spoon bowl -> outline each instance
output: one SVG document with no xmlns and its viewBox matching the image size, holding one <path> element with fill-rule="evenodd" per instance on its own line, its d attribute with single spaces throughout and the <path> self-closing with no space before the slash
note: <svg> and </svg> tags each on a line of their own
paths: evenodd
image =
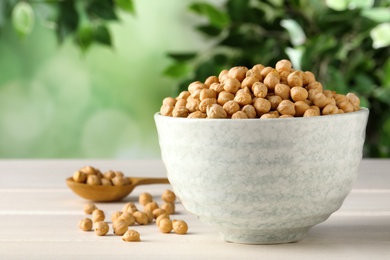
<svg viewBox="0 0 390 260">
<path fill-rule="evenodd" d="M 138 177 L 126 177 L 130 180 L 130 184 L 121 186 L 114 186 L 92 185 L 87 185 L 89 184 L 75 182 L 72 177 L 68 177 L 66 181 L 67 186 L 76 194 L 85 199 L 97 202 L 109 202 L 120 201 L 131 193 L 135 187 L 140 185 L 155 184 L 169 184 L 168 178 L 160 178 Z"/>
</svg>

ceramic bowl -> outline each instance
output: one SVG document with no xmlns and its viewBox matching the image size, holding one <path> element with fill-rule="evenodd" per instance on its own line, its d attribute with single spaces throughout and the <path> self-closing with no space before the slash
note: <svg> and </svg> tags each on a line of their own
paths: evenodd
<svg viewBox="0 0 390 260">
<path fill-rule="evenodd" d="M 175 192 L 187 210 L 195 215 L 202 221 L 215 227 L 226 241 L 253 244 L 264 244 L 294 242 L 302 239 L 310 228 L 324 221 L 334 212 L 340 208 L 358 174 L 359 164 L 361 160 L 369 109 L 363 108 L 359 111 L 343 114 L 304 118 L 264 119 L 195 119 L 166 117 L 155 113 L 154 117 L 157 128 L 162 159 L 167 169 L 167 176 Z"/>
</svg>

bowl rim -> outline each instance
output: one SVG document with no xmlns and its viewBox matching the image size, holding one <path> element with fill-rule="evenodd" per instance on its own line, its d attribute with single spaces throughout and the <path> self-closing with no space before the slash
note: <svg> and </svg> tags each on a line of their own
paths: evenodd
<svg viewBox="0 0 390 260">
<path fill-rule="evenodd" d="M 279 118 L 262 118 L 260 122 L 268 122 L 273 121 L 271 122 L 292 121 L 300 121 L 304 120 L 308 122 L 324 120 L 335 117 L 349 117 L 354 116 L 357 114 L 369 114 L 369 109 L 365 107 L 360 107 L 360 110 L 355 111 L 346 113 L 339 114 L 323 115 L 311 117 L 301 117 Z M 225 118 L 188 118 L 180 117 L 164 116 L 159 113 L 161 112 L 157 112 L 154 114 L 154 118 L 163 118 L 167 120 L 179 121 L 196 122 L 253 122 L 258 122 L 260 118 L 237 119 Z"/>
</svg>

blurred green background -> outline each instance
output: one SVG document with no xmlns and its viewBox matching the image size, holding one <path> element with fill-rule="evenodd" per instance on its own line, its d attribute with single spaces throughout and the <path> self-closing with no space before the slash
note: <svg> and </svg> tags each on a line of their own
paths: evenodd
<svg viewBox="0 0 390 260">
<path fill-rule="evenodd" d="M 341 93 L 352 91 L 360 95 L 363 105 L 371 108 L 364 155 L 368 157 L 390 157 L 390 0 L 329 0 L 325 1 L 303 0 L 210 0 L 206 1 L 174 0 L 157 1 L 153 0 L 0 0 L 0 158 L 159 158 L 159 149 L 153 114 L 159 110 L 163 97 L 175 95 L 192 80 L 203 80 L 206 76 L 216 74 L 222 69 L 238 65 L 252 66 L 255 62 L 273 66 L 278 59 L 290 58 L 296 68 L 313 71 L 324 84 Z"/>
</svg>

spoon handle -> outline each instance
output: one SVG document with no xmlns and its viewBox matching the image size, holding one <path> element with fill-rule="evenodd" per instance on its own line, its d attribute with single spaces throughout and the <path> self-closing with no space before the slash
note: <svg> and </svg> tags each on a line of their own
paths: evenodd
<svg viewBox="0 0 390 260">
<path fill-rule="evenodd" d="M 166 178 L 160 178 L 142 177 L 137 177 L 133 178 L 133 183 L 136 187 L 138 185 L 153 184 L 168 184 L 170 183 L 168 179 Z"/>
</svg>

